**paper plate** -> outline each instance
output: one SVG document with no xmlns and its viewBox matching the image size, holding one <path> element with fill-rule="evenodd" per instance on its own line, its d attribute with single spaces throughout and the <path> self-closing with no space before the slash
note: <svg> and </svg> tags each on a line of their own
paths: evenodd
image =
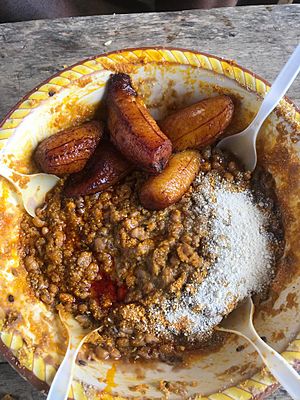
<svg viewBox="0 0 300 400">
<path fill-rule="evenodd" d="M 19 172 L 29 173 L 34 171 L 30 161 L 32 151 L 40 140 L 60 130 L 91 118 L 94 114 L 101 115 L 101 104 L 107 79 L 114 70 L 129 73 L 138 92 L 144 99 L 154 118 L 160 118 L 175 106 L 190 104 L 200 99 L 222 93 L 227 93 L 234 97 L 236 106 L 234 127 L 232 133 L 242 130 L 251 120 L 260 106 L 262 98 L 269 89 L 268 83 L 251 72 L 230 61 L 206 54 L 174 48 L 141 48 L 124 50 L 88 59 L 64 70 L 36 88 L 14 107 L 1 124 L 0 135 L 3 161 Z M 278 384 L 262 366 L 254 350 L 241 339 L 231 335 L 219 351 L 195 357 L 187 367 L 176 369 L 161 362 L 146 364 L 128 364 L 95 360 L 76 365 L 74 379 L 69 397 L 78 400 L 106 399 L 115 397 L 160 399 L 165 396 L 160 381 L 168 381 L 180 388 L 179 393 L 169 393 L 169 398 L 193 398 L 217 400 L 237 399 L 242 400 L 259 399 L 271 393 Z M 293 365 L 300 366 L 300 301 L 300 187 L 299 183 L 300 169 L 299 141 L 300 137 L 300 114 L 296 107 L 289 99 L 285 98 L 267 120 L 260 133 L 258 146 L 260 162 L 273 174 L 276 182 L 276 191 L 282 209 L 286 243 L 281 268 L 282 273 L 274 285 L 274 290 L 277 295 L 272 309 L 262 308 L 256 317 L 255 324 L 259 333 Z M 5 179 L 0 178 L 0 249 L 1 257 L 0 280 L 0 352 L 24 377 L 40 390 L 47 390 L 62 359 L 66 348 L 66 339 L 59 318 L 34 297 L 26 281 L 26 271 L 19 265 L 18 244 L 18 233 L 22 211 L 19 197 Z"/>
</svg>

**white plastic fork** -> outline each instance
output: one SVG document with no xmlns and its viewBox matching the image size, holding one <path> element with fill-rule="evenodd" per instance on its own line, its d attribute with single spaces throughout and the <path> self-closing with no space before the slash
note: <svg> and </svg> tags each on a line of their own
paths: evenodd
<svg viewBox="0 0 300 400">
<path fill-rule="evenodd" d="M 236 334 L 243 337 L 245 339 L 254 347 L 272 374 L 294 400 L 300 400 L 300 376 L 284 358 L 261 339 L 256 330 L 253 324 L 254 305 L 250 296 L 240 307 L 235 310 L 226 318 L 224 318 L 217 330 Z"/>
<path fill-rule="evenodd" d="M 5 164 L 1 163 L 0 166 L 0 175 L 10 181 L 21 195 L 24 207 L 28 214 L 35 218 L 35 210 L 38 206 L 42 205 L 45 199 L 46 194 L 50 190 L 56 185 L 59 180 L 57 176 L 49 174 L 41 173 L 28 175 L 17 172 L 11 169 Z"/>
<path fill-rule="evenodd" d="M 67 330 L 69 339 L 68 340 L 68 346 L 63 360 L 57 371 L 50 388 L 47 398 L 47 400 L 67 400 L 70 388 L 72 383 L 75 364 L 77 356 L 82 345 L 89 337 L 92 333 L 97 331 L 100 328 L 85 329 L 74 319 L 73 315 L 61 310 L 59 312 L 60 318 Z M 103 383 L 103 390 L 106 385 Z"/>
<path fill-rule="evenodd" d="M 300 46 L 299 44 L 275 80 L 269 91 L 266 95 L 256 116 L 249 126 L 242 132 L 225 138 L 220 141 L 217 146 L 219 148 L 228 150 L 236 156 L 244 165 L 246 170 L 253 171 L 255 168 L 257 163 L 256 140 L 260 129 L 263 123 L 268 116 L 278 104 L 297 76 L 300 70 Z"/>
</svg>

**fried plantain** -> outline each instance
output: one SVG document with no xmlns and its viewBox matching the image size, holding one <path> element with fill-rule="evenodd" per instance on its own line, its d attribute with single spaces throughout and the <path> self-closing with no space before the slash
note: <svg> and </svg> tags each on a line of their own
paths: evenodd
<svg viewBox="0 0 300 400">
<path fill-rule="evenodd" d="M 130 77 L 122 73 L 111 75 L 108 85 L 107 105 L 108 107 L 108 126 L 113 143 L 128 160 L 145 170 L 151 173 L 158 173 L 162 171 L 167 163 L 172 152 L 172 146 L 171 142 L 164 133 L 162 133 L 156 122 L 150 114 L 143 102 L 132 87 Z"/>
</svg>

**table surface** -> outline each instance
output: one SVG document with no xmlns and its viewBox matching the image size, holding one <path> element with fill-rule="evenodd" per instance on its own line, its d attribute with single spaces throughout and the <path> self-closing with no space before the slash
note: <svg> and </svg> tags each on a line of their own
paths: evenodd
<svg viewBox="0 0 300 400">
<path fill-rule="evenodd" d="M 161 13 L 99 16 L 72 18 L 52 20 L 41 20 L 0 25 L 0 120 L 19 99 L 42 81 L 63 68 L 87 57 L 122 48 L 160 45 L 187 48 L 210 53 L 234 60 L 272 82 L 288 57 L 299 42 L 300 5 L 288 6 L 258 6 Z M 4 360 L 0 358 L 0 399 L 7 392 L 17 399 L 28 400 L 40 400 L 45 398 L 20 377 Z M 300 82 L 299 77 L 287 94 L 300 106 Z M 272 400 L 291 399 L 283 389 L 268 398 Z"/>
</svg>

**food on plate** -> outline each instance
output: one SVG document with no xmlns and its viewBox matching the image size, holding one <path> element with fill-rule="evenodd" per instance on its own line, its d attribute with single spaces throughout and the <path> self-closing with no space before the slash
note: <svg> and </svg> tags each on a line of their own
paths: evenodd
<svg viewBox="0 0 300 400">
<path fill-rule="evenodd" d="M 204 100 L 194 106 L 196 117 L 189 111 L 178 111 L 175 117 L 169 118 L 169 127 L 174 123 L 172 133 L 166 132 L 175 143 L 175 148 L 196 147 L 171 154 L 171 146 L 167 138 L 160 135 L 155 123 L 135 92 L 127 75 L 117 73 L 109 80 L 107 104 L 109 136 L 99 141 L 95 150 L 82 170 L 64 177 L 47 196 L 45 204 L 36 211 L 36 219 L 24 213 L 21 228 L 21 258 L 28 275 L 28 280 L 37 298 L 53 309 L 63 306 L 84 326 L 101 326 L 100 330 L 89 339 L 83 350 L 101 359 L 150 360 L 156 359 L 173 364 L 183 362 L 186 351 L 193 351 L 214 342 L 214 329 L 244 298 L 255 293 L 265 293 L 276 273 L 283 246 L 283 233 L 280 214 L 277 204 L 272 176 L 258 167 L 253 174 L 243 169 L 232 155 L 216 148 L 215 141 L 228 124 L 233 112 L 231 101 L 228 96 Z M 184 132 L 188 132 L 184 140 L 176 142 L 176 125 Z M 204 120 L 205 131 L 197 130 Z M 211 145 L 198 149 L 213 140 Z M 213 121 L 209 131 L 209 121 Z M 117 150 L 109 140 L 116 144 Z"/>
<path fill-rule="evenodd" d="M 232 99 L 226 95 L 223 95 L 206 99 L 174 112 L 159 122 L 159 125 L 163 132 L 171 139 L 174 150 L 180 151 L 189 148 L 202 148 L 213 143 L 220 138 L 231 121 L 234 113 L 234 105 Z"/>
<path fill-rule="evenodd" d="M 77 173 L 69 175 L 66 181 L 64 189 L 64 193 L 67 197 L 88 195 L 103 191 L 120 180 L 132 170 L 132 164 L 127 160 L 120 153 L 112 144 L 107 141 L 102 141 L 99 145 L 91 158 L 88 162 L 83 170 Z"/>
<path fill-rule="evenodd" d="M 108 125 L 113 143 L 130 161 L 135 163 L 139 167 L 152 173 L 158 173 L 162 171 L 167 163 L 172 151 L 172 144 L 165 134 L 161 131 L 159 127 L 132 86 L 131 81 L 129 76 L 122 73 L 112 75 L 108 83 L 107 95 L 108 117 Z"/>
<path fill-rule="evenodd" d="M 82 170 L 85 165 L 95 150 L 97 145 L 103 134 L 103 123 L 94 120 L 83 124 L 83 125 L 59 132 L 45 139 L 38 145 L 34 155 L 34 159 L 38 167 L 44 172 L 60 176 L 66 174 L 74 173 Z"/>
<path fill-rule="evenodd" d="M 158 175 L 151 177 L 145 182 L 140 191 L 140 200 L 142 205 L 146 208 L 152 210 L 159 210 L 167 207 L 177 202 L 189 188 L 192 183 L 199 172 L 201 163 L 201 158 L 200 153 L 196 150 L 185 150 L 172 156 L 163 172 Z"/>
</svg>

